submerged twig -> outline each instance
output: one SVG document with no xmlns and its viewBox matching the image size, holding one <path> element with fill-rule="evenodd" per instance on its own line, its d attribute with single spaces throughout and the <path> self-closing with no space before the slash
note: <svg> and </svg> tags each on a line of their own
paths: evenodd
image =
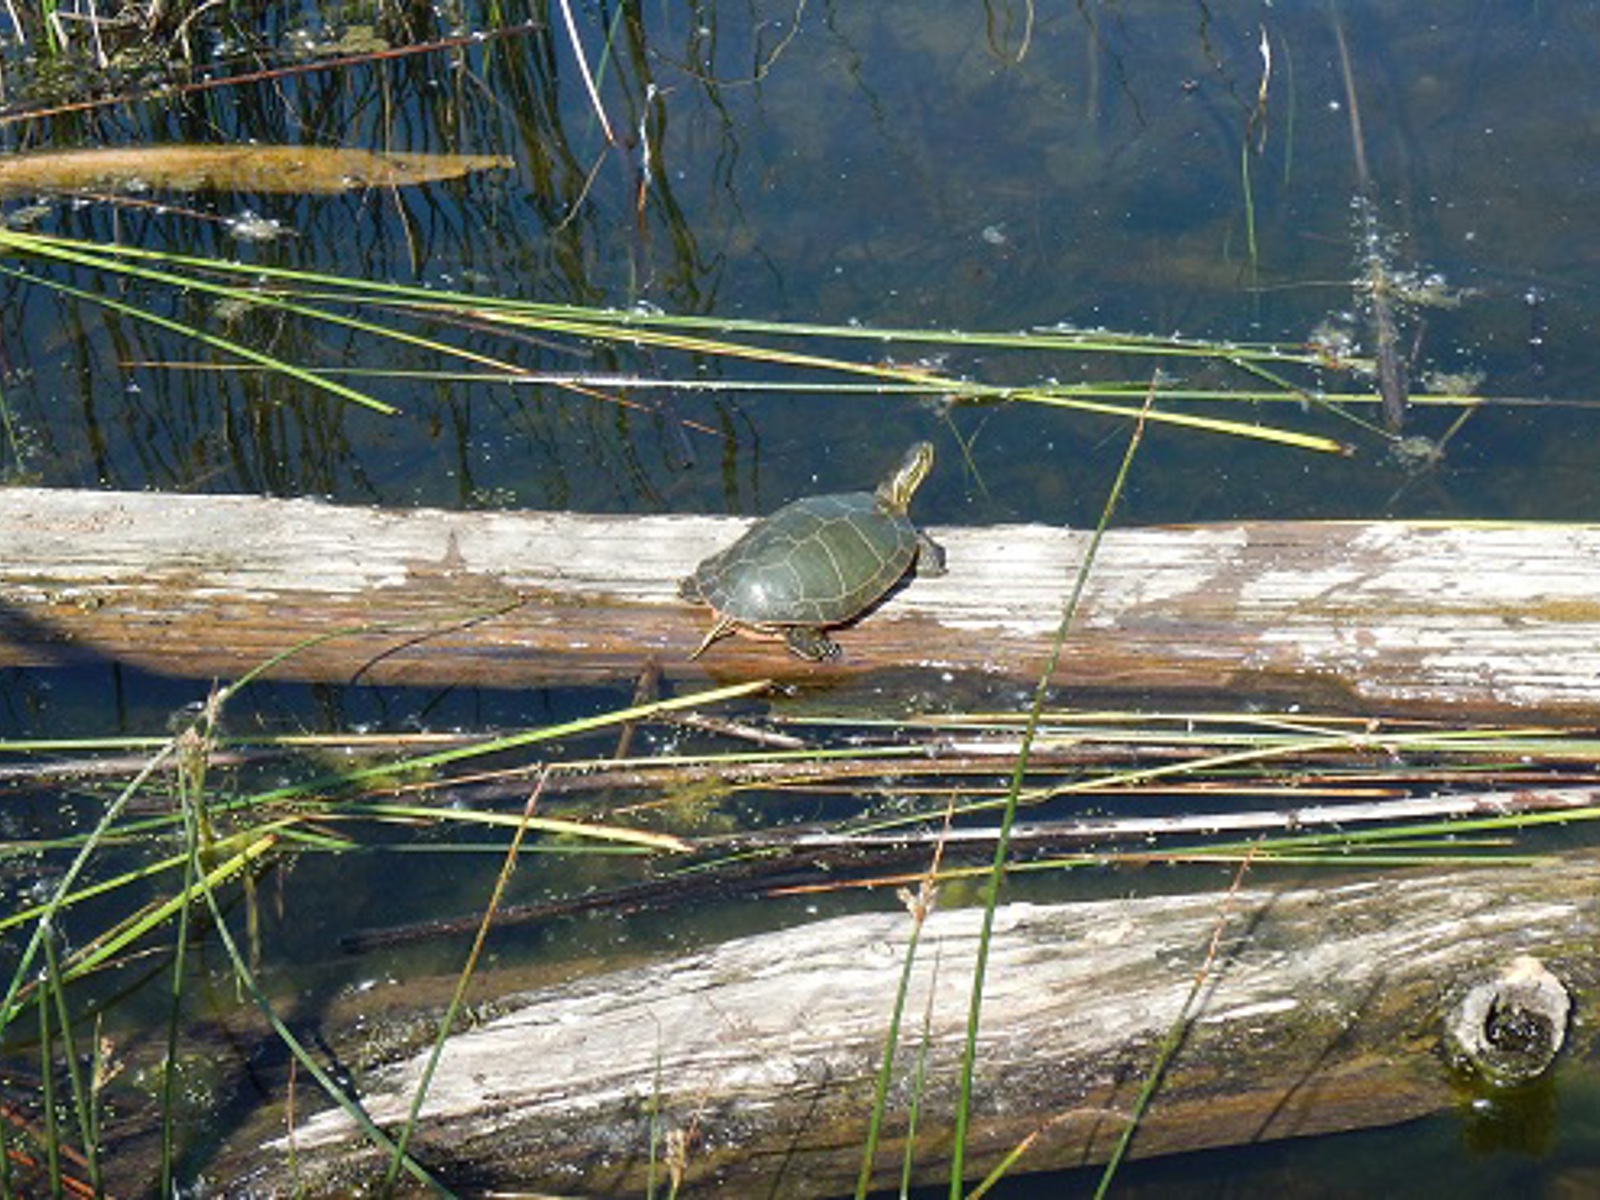
<svg viewBox="0 0 1600 1200">
<path fill-rule="evenodd" d="M 1376 212 L 1375 191 L 1368 167 L 1361 118 L 1346 39 L 1336 8 L 1330 6 L 1346 96 L 1357 181 L 1357 193 L 1354 201 L 1362 269 L 1374 331 L 1374 353 L 1378 388 L 1386 427 L 1392 434 L 1402 430 L 1408 405 L 1409 383 L 1407 366 L 1399 350 L 1399 331 L 1389 293 L 1390 287 L 1383 252 L 1383 239 Z"/>
</svg>

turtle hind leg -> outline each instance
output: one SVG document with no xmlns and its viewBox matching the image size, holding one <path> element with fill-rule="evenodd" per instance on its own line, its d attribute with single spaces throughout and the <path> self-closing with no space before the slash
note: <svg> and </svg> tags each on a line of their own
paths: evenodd
<svg viewBox="0 0 1600 1200">
<path fill-rule="evenodd" d="M 917 575 L 933 577 L 947 574 L 946 555 L 944 548 L 922 531 L 917 532 L 918 551 L 914 569 Z"/>
<path fill-rule="evenodd" d="M 784 631 L 784 639 L 790 651 L 801 658 L 813 661 L 821 661 L 837 656 L 840 648 L 827 634 L 823 629 L 812 626 L 789 626 Z"/>
<path fill-rule="evenodd" d="M 716 621 L 698 646 L 688 657 L 689 662 L 697 659 L 716 641 L 735 632 L 737 622 L 730 618 L 722 617 Z"/>
</svg>

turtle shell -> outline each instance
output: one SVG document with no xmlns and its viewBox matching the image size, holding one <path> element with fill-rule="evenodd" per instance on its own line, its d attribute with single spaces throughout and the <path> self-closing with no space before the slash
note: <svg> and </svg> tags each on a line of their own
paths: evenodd
<svg viewBox="0 0 1600 1200">
<path fill-rule="evenodd" d="M 809 497 L 790 503 L 756 524 L 726 549 L 706 559 L 682 585 L 685 597 L 708 604 L 723 617 L 751 626 L 834 625 L 854 618 L 880 597 L 908 570 L 919 547 L 918 534 L 906 516 L 889 511 L 875 494 L 863 492 Z"/>
</svg>

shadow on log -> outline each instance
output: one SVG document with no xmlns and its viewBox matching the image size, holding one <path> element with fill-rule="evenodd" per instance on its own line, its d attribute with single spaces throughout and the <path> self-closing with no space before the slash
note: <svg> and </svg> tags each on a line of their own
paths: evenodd
<svg viewBox="0 0 1600 1200">
<path fill-rule="evenodd" d="M 1442 1047 L 1443 1021 L 1469 991 L 1522 955 L 1535 955 L 1579 998 L 1571 1022 L 1579 1040 L 1594 1038 L 1584 996 L 1596 983 L 1595 940 L 1600 934 L 1600 861 L 1568 858 L 1533 867 L 1407 875 L 1300 891 L 1248 887 L 1234 894 L 1001 907 L 985 993 L 969 1166 L 981 1172 L 1026 1137 L 1036 1135 L 1018 1170 L 1068 1167 L 1105 1159 L 1169 1030 L 1186 1018 L 1186 1033 L 1132 1149 L 1142 1156 L 1375 1126 L 1438 1111 L 1464 1094 Z M 878 1064 L 911 929 L 905 914 L 871 914 L 830 920 L 504 999 L 496 1017 L 450 1039 L 429 1092 L 413 1149 L 445 1181 L 595 1195 L 644 1195 L 648 1181 L 653 1118 L 658 1139 L 678 1130 L 688 1138 L 688 1194 L 806 1197 L 850 1192 L 855 1183 Z M 927 921 L 916 958 L 875 1184 L 895 1181 L 926 1013 L 926 1089 L 920 1101 L 916 1158 L 921 1179 L 940 1179 L 947 1154 L 979 912 L 937 912 Z M 311 1194 L 335 1195 L 381 1176 L 383 1155 L 363 1145 L 338 1109 L 303 1117 L 290 1136 L 254 1128 L 226 1166 L 240 1181 L 283 1179 L 291 1151 Z M 404 1122 L 426 1054 L 371 1071 L 361 1091 L 366 1112 L 391 1131 Z M 1184 1008 L 1221 920 L 1219 948 L 1192 1009 Z M 382 1007 L 385 997 L 368 993 L 361 1005 Z"/>
</svg>

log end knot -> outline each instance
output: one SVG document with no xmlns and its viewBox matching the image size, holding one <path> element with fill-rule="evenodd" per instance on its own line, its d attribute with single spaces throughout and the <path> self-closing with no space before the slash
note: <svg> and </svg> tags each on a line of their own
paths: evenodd
<svg viewBox="0 0 1600 1200">
<path fill-rule="evenodd" d="M 1559 979 L 1535 957 L 1524 955 L 1512 959 L 1497 975 L 1470 988 L 1450 1012 L 1446 1020 L 1446 1046 L 1453 1065 L 1497 1087 L 1515 1087 L 1533 1082 L 1547 1070 L 1564 1043 L 1572 1000 L 1569 992 Z"/>
</svg>

